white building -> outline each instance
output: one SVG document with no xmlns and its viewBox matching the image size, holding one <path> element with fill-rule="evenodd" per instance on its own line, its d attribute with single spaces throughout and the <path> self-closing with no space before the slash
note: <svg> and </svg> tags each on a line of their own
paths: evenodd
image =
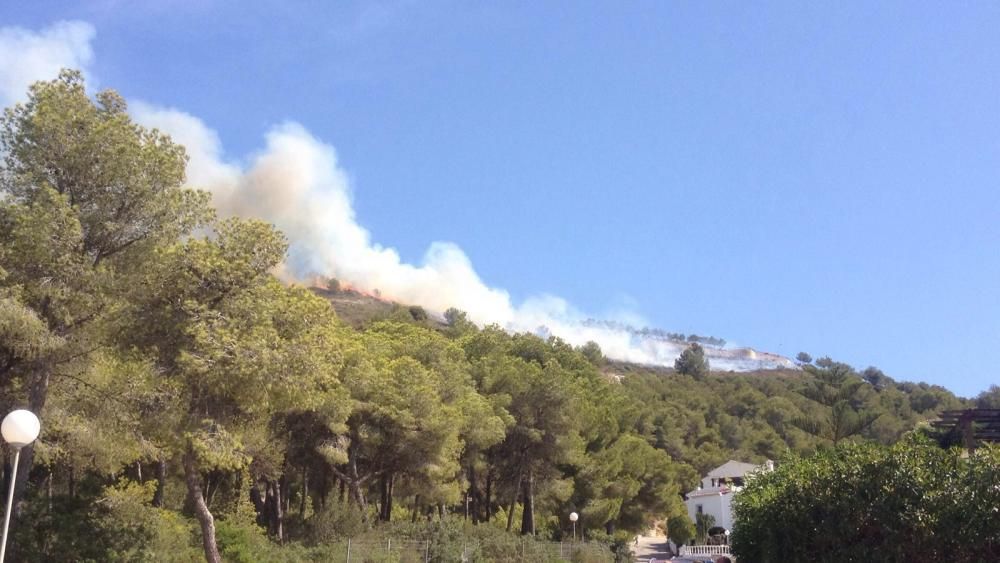
<svg viewBox="0 0 1000 563">
<path fill-rule="evenodd" d="M 733 525 L 733 518 L 731 505 L 734 494 L 742 488 L 746 480 L 752 473 L 760 471 L 768 471 L 773 469 L 773 463 L 769 460 L 763 465 L 757 465 L 731 460 L 710 471 L 703 479 L 698 488 L 687 493 L 685 502 L 690 519 L 696 522 L 697 515 L 701 513 L 708 514 L 714 517 L 716 526 L 731 530 Z"/>
</svg>

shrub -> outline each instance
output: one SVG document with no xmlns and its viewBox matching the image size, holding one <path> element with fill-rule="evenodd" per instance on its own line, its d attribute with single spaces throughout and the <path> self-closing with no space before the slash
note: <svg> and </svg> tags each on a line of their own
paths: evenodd
<svg viewBox="0 0 1000 563">
<path fill-rule="evenodd" d="M 995 512 L 1000 503 L 1000 447 L 983 447 L 967 459 L 959 449 L 945 450 L 920 437 L 912 436 L 891 447 L 868 444 L 849 444 L 808 457 L 785 460 L 777 470 L 754 478 L 735 499 L 734 511 L 736 519 L 732 541 L 738 559 L 764 563 L 780 561 L 932 561 L 967 562 L 1000 560 L 1000 521 Z"/>
<path fill-rule="evenodd" d="M 332 502 L 311 517 L 306 521 L 310 542 L 315 545 L 333 542 L 362 535 L 367 529 L 362 512 L 355 505 L 348 503 Z"/>
<path fill-rule="evenodd" d="M 428 319 L 428 315 L 426 311 L 423 307 L 419 306 L 409 306 L 409 312 L 413 320 L 417 322 L 423 322 Z"/>
</svg>

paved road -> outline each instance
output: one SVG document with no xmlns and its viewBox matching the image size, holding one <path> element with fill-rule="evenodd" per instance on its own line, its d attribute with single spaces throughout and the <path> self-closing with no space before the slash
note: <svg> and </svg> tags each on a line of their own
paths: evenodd
<svg viewBox="0 0 1000 563">
<path fill-rule="evenodd" d="M 638 540 L 638 545 L 633 547 L 633 551 L 638 561 L 645 561 L 651 558 L 655 558 L 658 560 L 665 560 L 669 559 L 671 555 L 668 550 L 667 545 L 667 539 L 662 536 L 639 536 Z"/>
</svg>

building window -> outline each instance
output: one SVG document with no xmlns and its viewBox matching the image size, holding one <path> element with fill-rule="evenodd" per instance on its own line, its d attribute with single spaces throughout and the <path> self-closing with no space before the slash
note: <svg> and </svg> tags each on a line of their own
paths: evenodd
<svg viewBox="0 0 1000 563">
<path fill-rule="evenodd" d="M 697 505 L 696 506 L 696 513 L 698 514 L 702 514 L 703 512 L 703 505 L 699 504 Z"/>
</svg>

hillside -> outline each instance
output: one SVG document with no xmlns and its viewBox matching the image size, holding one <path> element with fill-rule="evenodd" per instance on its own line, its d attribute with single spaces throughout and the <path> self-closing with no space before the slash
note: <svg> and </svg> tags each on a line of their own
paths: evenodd
<svg viewBox="0 0 1000 563">
<path fill-rule="evenodd" d="M 614 374 L 622 378 L 630 376 L 663 376 L 676 375 L 674 367 L 643 365 L 621 361 L 617 361 L 608 359 L 602 371 L 610 374 Z M 769 377 L 773 378 L 802 376 L 803 372 L 799 367 L 790 368 L 756 369 L 743 371 L 715 369 L 713 364 L 711 372 L 719 376 L 731 375 L 736 376 L 761 377 Z"/>
<path fill-rule="evenodd" d="M 890 445 L 922 421 L 933 419 L 940 410 L 963 407 L 965 401 L 940 386 L 896 381 L 872 367 L 859 373 L 849 366 L 826 358 L 814 364 L 799 365 L 780 356 L 755 353 L 773 361 L 754 362 L 749 348 L 725 349 L 720 339 L 704 338 L 701 343 L 712 370 L 707 376 L 695 377 L 678 374 L 672 365 L 645 365 L 605 358 L 598 360 L 606 380 L 617 384 L 631 400 L 636 429 L 656 447 L 690 469 L 684 474 L 687 479 L 730 458 L 757 461 L 780 458 L 789 452 L 806 453 L 826 444 L 855 436 Z M 342 320 L 356 329 L 364 329 L 381 320 L 415 324 L 443 331 L 448 324 L 416 307 L 410 307 L 347 288 L 333 290 L 316 287 L 311 290 L 328 301 Z M 675 345 L 680 352 L 687 343 L 679 335 L 646 329 L 634 333 L 660 346 Z M 848 397 L 845 407 L 835 407 L 836 402 L 827 398 L 840 395 Z"/>
<path fill-rule="evenodd" d="M 665 359 L 660 365 L 642 364 L 654 370 L 672 367 L 672 359 L 677 357 L 690 343 L 697 342 L 702 346 L 713 370 L 738 372 L 785 371 L 796 371 L 800 368 L 795 361 L 781 355 L 757 350 L 749 347 L 726 347 L 724 339 L 672 333 L 658 329 L 638 328 L 618 323 L 591 319 L 584 322 L 584 326 L 608 328 L 624 333 L 639 348 L 651 351 L 651 356 Z M 424 320 L 439 328 L 445 327 L 443 319 L 421 308 L 399 303 L 357 290 L 335 282 L 333 288 L 316 284 L 310 290 L 329 301 L 340 318 L 351 327 L 360 328 L 373 321 L 389 319 L 400 320 Z M 611 358 L 622 365 L 634 365 L 634 363 Z"/>
<path fill-rule="evenodd" d="M 350 289 L 330 289 L 323 287 L 314 286 L 309 289 L 319 296 L 329 301 L 340 319 L 350 326 L 358 328 L 373 320 L 385 318 L 402 305 Z"/>
</svg>

